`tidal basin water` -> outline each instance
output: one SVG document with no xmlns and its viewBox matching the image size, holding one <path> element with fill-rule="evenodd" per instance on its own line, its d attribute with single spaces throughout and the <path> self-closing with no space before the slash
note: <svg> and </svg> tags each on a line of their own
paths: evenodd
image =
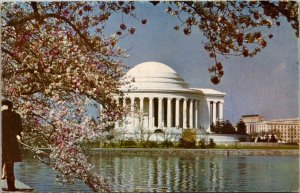
<svg viewBox="0 0 300 193">
<path fill-rule="evenodd" d="M 94 156 L 89 159 L 95 166 L 95 170 L 101 174 L 110 178 L 112 189 L 115 192 L 192 192 L 209 191 L 231 192 L 235 191 L 240 192 L 246 191 L 259 192 L 285 192 L 298 191 L 299 187 L 299 156 L 206 156 L 184 157 L 164 157 L 154 156 L 150 157 L 144 156 Z M 73 185 L 69 186 L 62 186 L 55 184 L 56 173 L 50 168 L 31 158 L 27 157 L 23 162 L 15 164 L 16 178 L 30 186 L 39 192 L 91 192 L 83 183 L 77 182 Z"/>
</svg>

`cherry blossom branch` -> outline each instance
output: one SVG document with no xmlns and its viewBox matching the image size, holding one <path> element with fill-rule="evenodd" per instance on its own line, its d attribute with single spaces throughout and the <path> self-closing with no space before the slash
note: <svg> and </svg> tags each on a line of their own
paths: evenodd
<svg viewBox="0 0 300 193">
<path fill-rule="evenodd" d="M 16 58 L 14 54 L 6 49 L 2 46 L 1 45 L 1 50 L 5 53 L 7 54 L 17 62 L 17 63 L 21 64 L 23 63 L 19 60 L 21 59 Z"/>
<path fill-rule="evenodd" d="M 18 21 L 14 21 L 12 20 L 8 22 L 7 21 L 7 26 L 17 26 L 21 24 L 22 25 L 28 21 L 36 19 L 42 21 L 47 18 L 55 18 L 61 20 L 62 20 L 65 22 L 74 29 L 74 30 L 84 41 L 92 50 L 94 49 L 93 45 L 89 42 L 88 38 L 86 38 L 76 26 L 66 18 L 60 15 L 54 13 L 50 13 L 48 14 L 41 15 L 39 14 L 34 14 L 30 15 L 26 18 L 23 18 Z"/>
</svg>

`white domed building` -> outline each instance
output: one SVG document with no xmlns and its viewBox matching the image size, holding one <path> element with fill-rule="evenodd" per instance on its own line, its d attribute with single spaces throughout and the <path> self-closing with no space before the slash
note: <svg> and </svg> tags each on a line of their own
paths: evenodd
<svg viewBox="0 0 300 193">
<path fill-rule="evenodd" d="M 127 124 L 117 124 L 117 127 L 123 127 L 130 133 L 135 131 L 139 126 L 145 128 L 151 131 L 155 131 L 157 129 L 177 129 L 194 128 L 206 132 L 210 132 L 210 125 L 218 120 L 223 120 L 223 106 L 225 93 L 220 92 L 212 89 L 196 88 L 190 88 L 188 83 L 184 81 L 178 73 L 170 67 L 164 64 L 157 62 L 146 62 L 137 65 L 126 73 L 126 77 L 134 80 L 132 83 L 121 88 L 124 94 L 118 101 L 125 106 L 130 106 L 131 111 L 139 110 L 143 114 L 138 117 L 132 113 L 126 119 Z"/>
</svg>

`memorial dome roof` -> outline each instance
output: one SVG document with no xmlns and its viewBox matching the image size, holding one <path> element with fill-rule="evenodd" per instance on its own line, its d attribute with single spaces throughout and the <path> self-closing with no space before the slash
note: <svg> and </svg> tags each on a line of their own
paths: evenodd
<svg viewBox="0 0 300 193">
<path fill-rule="evenodd" d="M 172 91 L 177 90 L 189 90 L 189 86 L 179 74 L 173 69 L 165 64 L 158 62 L 145 62 L 135 66 L 126 73 L 126 78 L 130 78 L 134 80 L 133 81 L 130 85 L 131 89 L 134 90 L 161 90 L 163 91 L 168 90 Z"/>
</svg>

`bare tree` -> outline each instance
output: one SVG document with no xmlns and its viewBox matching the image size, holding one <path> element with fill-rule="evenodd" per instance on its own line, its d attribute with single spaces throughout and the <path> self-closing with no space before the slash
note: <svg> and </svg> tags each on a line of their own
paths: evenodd
<svg viewBox="0 0 300 193">
<path fill-rule="evenodd" d="M 144 146 L 145 148 L 150 140 L 150 138 L 153 134 L 154 133 L 150 131 L 149 128 L 144 126 L 144 117 L 145 113 L 142 111 L 136 111 L 136 113 L 134 113 L 134 117 L 135 115 L 138 119 L 138 126 L 135 131 L 135 136 L 139 143 L 142 144 L 143 148 Z"/>
</svg>

